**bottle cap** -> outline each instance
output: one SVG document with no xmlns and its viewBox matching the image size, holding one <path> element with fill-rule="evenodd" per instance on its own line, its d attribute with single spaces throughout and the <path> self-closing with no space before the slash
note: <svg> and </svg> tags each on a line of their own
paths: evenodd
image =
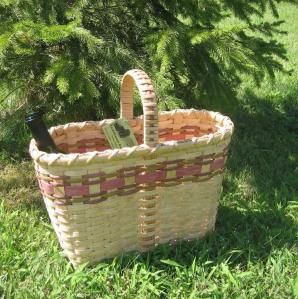
<svg viewBox="0 0 298 299">
<path fill-rule="evenodd" d="M 37 119 L 41 119 L 43 114 L 45 113 L 40 109 L 39 110 L 33 111 L 25 116 L 25 119 L 26 123 L 27 123 L 31 122 Z"/>
</svg>

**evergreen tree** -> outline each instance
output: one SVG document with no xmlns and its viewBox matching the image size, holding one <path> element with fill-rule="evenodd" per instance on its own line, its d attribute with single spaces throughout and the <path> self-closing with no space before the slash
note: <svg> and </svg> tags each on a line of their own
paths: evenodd
<svg viewBox="0 0 298 299">
<path fill-rule="evenodd" d="M 296 0 L 253 0 L 249 1 L 237 0 L 105 0 L 2 0 L 0 4 L 0 108 L 0 141 L 4 147 L 11 145 L 15 148 L 17 132 L 23 131 L 20 127 L 24 113 L 32 107 L 40 106 L 46 109 L 54 123 L 60 122 L 102 118 L 116 116 L 119 108 L 119 85 L 121 75 L 130 68 L 143 68 L 152 78 L 157 91 L 160 109 L 170 109 L 178 107 L 199 107 L 204 100 L 228 98 L 241 82 L 241 74 L 251 75 L 258 84 L 266 74 L 273 77 L 276 70 L 284 70 L 280 59 L 287 59 L 284 46 L 273 38 L 273 33 L 283 33 L 278 29 L 282 21 L 278 20 L 277 3 L 282 2 L 296 3 Z M 269 9 L 277 19 L 271 23 L 262 21 L 262 17 Z M 140 104 L 136 109 L 140 111 Z"/>
</svg>

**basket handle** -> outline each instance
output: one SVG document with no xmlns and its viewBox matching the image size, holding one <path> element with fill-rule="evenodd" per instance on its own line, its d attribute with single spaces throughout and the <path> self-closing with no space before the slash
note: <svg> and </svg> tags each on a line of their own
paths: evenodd
<svg viewBox="0 0 298 299">
<path fill-rule="evenodd" d="M 134 118 L 133 113 L 133 88 L 135 84 L 139 91 L 141 98 L 143 108 L 144 120 L 144 144 L 154 148 L 158 143 L 158 113 L 154 90 L 150 79 L 144 71 L 136 69 L 127 71 L 123 76 L 121 84 L 120 101 L 120 117 L 124 117 L 129 121 Z"/>
</svg>

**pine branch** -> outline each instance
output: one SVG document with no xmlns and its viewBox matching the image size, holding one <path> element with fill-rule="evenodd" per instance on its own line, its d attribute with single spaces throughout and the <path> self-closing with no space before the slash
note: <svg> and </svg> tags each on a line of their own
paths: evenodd
<svg viewBox="0 0 298 299">
<path fill-rule="evenodd" d="M 4 101 L 8 99 L 14 92 L 23 87 L 24 87 L 24 85 L 20 85 L 16 87 L 10 91 L 9 92 L 8 94 L 1 99 L 0 100 L 0 105 L 4 103 Z"/>
</svg>

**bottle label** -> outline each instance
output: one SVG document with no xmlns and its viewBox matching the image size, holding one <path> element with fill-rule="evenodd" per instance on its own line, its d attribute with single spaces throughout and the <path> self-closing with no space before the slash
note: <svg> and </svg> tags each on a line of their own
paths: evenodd
<svg viewBox="0 0 298 299">
<path fill-rule="evenodd" d="M 105 135 L 112 149 L 122 148 L 127 147 L 132 147 L 138 145 L 137 141 L 129 124 L 127 120 L 123 118 L 115 120 L 109 124 L 105 124 L 102 128 Z"/>
</svg>

